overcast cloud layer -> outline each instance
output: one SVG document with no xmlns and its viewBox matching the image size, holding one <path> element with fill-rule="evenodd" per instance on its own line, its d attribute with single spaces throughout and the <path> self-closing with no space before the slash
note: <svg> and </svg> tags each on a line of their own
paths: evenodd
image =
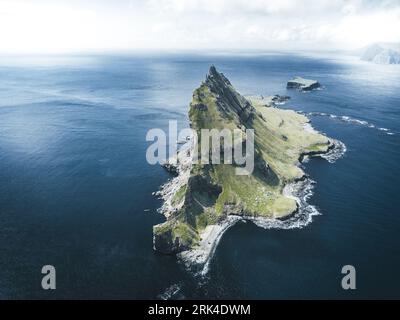
<svg viewBox="0 0 400 320">
<path fill-rule="evenodd" d="M 131 0 L 60 0 L 56 1 L 44 0 L 0 0 L 0 52 L 55 52 L 92 50 L 185 49 L 191 50 L 214 49 L 311 49 L 315 50 L 334 49 L 355 49 L 374 42 L 400 42 L 400 0 L 373 1 L 351 0 L 206 0 L 149 0 L 145 1 Z"/>
</svg>

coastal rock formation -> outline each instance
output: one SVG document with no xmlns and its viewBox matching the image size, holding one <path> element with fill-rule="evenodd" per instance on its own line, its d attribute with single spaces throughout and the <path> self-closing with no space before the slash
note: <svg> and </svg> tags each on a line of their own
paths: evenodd
<svg viewBox="0 0 400 320">
<path fill-rule="evenodd" d="M 277 105 L 283 104 L 289 100 L 290 100 L 290 96 L 283 95 L 285 96 L 277 95 L 273 95 L 271 99 L 274 104 Z"/>
<path fill-rule="evenodd" d="M 281 95 L 283 96 L 276 94 L 278 95 L 268 96 L 259 95 L 253 96 L 246 96 L 245 98 L 253 102 L 253 104 L 256 103 L 260 105 L 262 105 L 266 107 L 278 107 L 278 106 L 286 104 L 286 102 L 290 100 L 290 96 L 285 95 Z"/>
<path fill-rule="evenodd" d="M 194 151 L 194 141 L 189 141 L 188 145 L 178 153 L 178 160 L 175 168 L 167 167 L 179 175 L 164 185 L 158 194 L 165 201 L 160 211 L 168 218 L 164 223 L 154 226 L 154 249 L 167 254 L 175 254 L 191 264 L 205 264 L 214 251 L 219 239 L 228 228 L 238 221 L 244 219 L 285 219 L 297 212 L 299 204 L 295 197 L 287 194 L 284 190 L 287 185 L 304 179 L 305 174 L 299 165 L 303 155 L 320 155 L 330 152 L 336 143 L 312 129 L 306 117 L 293 111 L 276 108 L 266 108 L 260 99 L 246 98 L 238 93 L 226 77 L 212 66 L 204 82 L 194 91 L 189 113 L 191 126 L 199 135 L 202 129 L 254 130 L 254 171 L 249 175 L 236 175 L 237 164 L 201 164 L 193 161 Z M 224 157 L 223 148 L 218 148 Z"/>
<path fill-rule="evenodd" d="M 400 46 L 392 44 L 374 44 L 366 48 L 362 56 L 361 60 L 372 62 L 378 64 L 400 64 Z"/>
<path fill-rule="evenodd" d="M 287 84 L 287 89 L 297 89 L 303 91 L 309 91 L 321 87 L 320 83 L 318 81 L 307 79 L 305 79 L 301 77 L 296 77 L 293 79 L 288 81 Z"/>
</svg>

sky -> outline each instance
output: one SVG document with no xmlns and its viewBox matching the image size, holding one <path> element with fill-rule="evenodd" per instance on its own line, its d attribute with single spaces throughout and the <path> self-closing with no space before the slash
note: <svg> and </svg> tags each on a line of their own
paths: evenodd
<svg viewBox="0 0 400 320">
<path fill-rule="evenodd" d="M 400 0 L 192 0 L 0 0 L 0 53 L 45 53 L 99 51 L 172 50 L 263 50 L 267 49 L 284 50 L 358 49 L 374 42 L 400 42 Z"/>
</svg>

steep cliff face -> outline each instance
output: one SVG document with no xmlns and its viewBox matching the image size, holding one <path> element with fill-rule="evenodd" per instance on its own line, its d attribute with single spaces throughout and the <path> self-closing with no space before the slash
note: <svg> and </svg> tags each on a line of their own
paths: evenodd
<svg viewBox="0 0 400 320">
<path fill-rule="evenodd" d="M 166 222 L 154 227 L 154 248 L 161 252 L 170 254 L 192 249 L 198 245 L 207 226 L 216 225 L 224 221 L 229 215 L 235 215 L 281 219 L 296 211 L 297 205 L 295 200 L 282 194 L 284 186 L 288 183 L 302 178 L 305 174 L 298 166 L 301 155 L 327 152 L 332 144 L 326 137 L 308 128 L 308 118 L 291 111 L 265 106 L 260 99 L 247 99 L 236 91 L 228 79 L 212 65 L 205 81 L 194 91 L 189 113 L 192 128 L 200 135 L 201 129 L 221 129 L 238 130 L 253 129 L 255 134 L 254 147 L 254 171 L 249 175 L 236 175 L 239 164 L 204 164 L 192 163 L 193 150 L 181 152 L 177 168 L 178 176 L 163 187 L 161 194 L 167 204 L 162 209 L 167 218 Z M 224 157 L 223 150 L 220 157 Z"/>
<path fill-rule="evenodd" d="M 216 96 L 217 101 L 216 101 L 218 109 L 222 116 L 229 117 L 237 118 L 236 120 L 241 123 L 248 123 L 254 117 L 255 111 L 254 107 L 250 103 L 250 102 L 237 92 L 231 84 L 229 80 L 221 73 L 218 73 L 215 67 L 211 66 L 205 82 L 205 86 Z"/>
</svg>

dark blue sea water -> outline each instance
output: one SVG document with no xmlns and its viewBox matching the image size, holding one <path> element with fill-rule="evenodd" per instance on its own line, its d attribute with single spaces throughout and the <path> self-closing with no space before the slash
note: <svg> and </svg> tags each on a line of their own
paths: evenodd
<svg viewBox="0 0 400 320">
<path fill-rule="evenodd" d="M 0 57 L 0 298 L 156 298 L 178 289 L 172 298 L 400 298 L 400 209 L 399 184 L 400 168 L 400 67 L 369 64 L 349 58 L 280 54 L 264 55 L 214 55 L 19 57 Z M 151 166 L 145 161 L 146 133 L 151 128 L 167 128 L 168 120 L 177 119 L 181 127 L 187 126 L 187 112 L 193 89 L 201 83 L 211 63 L 227 76 L 242 94 L 289 94 L 292 98 L 285 108 L 320 113 L 310 117 L 314 127 L 345 143 L 348 150 L 344 157 L 333 164 L 316 158 L 306 164 L 306 171 L 317 183 L 311 202 L 322 212 L 307 228 L 290 230 L 264 230 L 250 223 L 240 223 L 226 233 L 219 244 L 206 279 L 195 278 L 173 257 L 156 254 L 152 249 L 152 226 L 165 219 L 155 211 L 162 204 L 151 194 L 170 177 L 158 166 Z M 324 85 L 324 89 L 306 94 L 285 90 L 285 81 L 296 75 L 317 79 Z M 57 272 L 57 288 L 54 292 L 41 290 L 41 267 L 48 264 L 55 265 Z M 357 269 L 357 289 L 352 291 L 341 290 L 341 268 L 348 263 Z M 361 124 L 319 114 L 345 116 L 369 122 Z"/>
</svg>

